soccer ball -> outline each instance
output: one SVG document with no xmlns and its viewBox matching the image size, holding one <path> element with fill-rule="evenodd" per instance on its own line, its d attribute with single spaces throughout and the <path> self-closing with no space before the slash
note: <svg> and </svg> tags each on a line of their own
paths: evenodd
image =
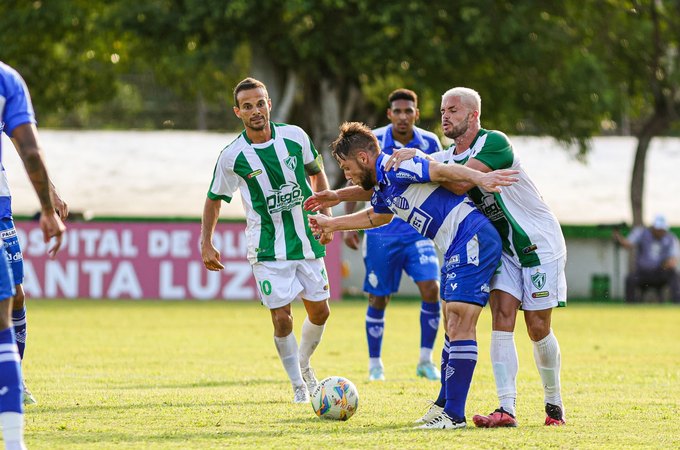
<svg viewBox="0 0 680 450">
<path fill-rule="evenodd" d="M 349 380 L 343 377 L 337 376 L 331 376 L 321 381 L 313 391 L 311 395 L 311 404 L 317 416 L 326 419 L 346 421 L 356 412 L 358 406 L 359 398 L 358 392 L 354 384 Z"/>
</svg>

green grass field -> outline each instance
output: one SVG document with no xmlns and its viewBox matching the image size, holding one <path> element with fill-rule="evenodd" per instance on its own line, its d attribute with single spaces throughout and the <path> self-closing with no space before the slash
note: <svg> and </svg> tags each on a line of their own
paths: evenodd
<svg viewBox="0 0 680 450">
<path fill-rule="evenodd" d="M 413 431 L 411 422 L 425 412 L 428 400 L 436 396 L 438 384 L 414 377 L 419 348 L 418 304 L 395 301 L 389 308 L 383 352 L 387 382 L 368 384 L 364 327 L 365 303 L 358 300 L 332 304 L 332 314 L 322 342 L 312 361 L 320 378 L 333 374 L 346 376 L 356 384 L 361 398 L 357 414 L 348 423 L 317 420 L 310 405 L 291 404 L 292 391 L 276 354 L 268 311 L 257 303 L 188 302 L 29 301 L 29 339 L 24 367 L 26 380 L 40 404 L 26 408 L 26 439 L 30 449 L 92 449 L 329 448 L 676 448 L 680 447 L 680 308 L 670 306 L 574 305 L 556 312 L 553 325 L 562 349 L 562 387 L 569 425 L 559 428 L 544 428 L 543 393 L 522 318 L 516 334 L 520 362 L 518 411 L 519 429 L 474 429 L 470 416 L 489 412 L 498 407 L 489 359 L 490 311 L 484 310 L 478 329 L 480 357 L 468 400 L 468 428 L 463 430 Z M 302 306 L 296 303 L 296 335 L 304 316 Z"/>
</svg>

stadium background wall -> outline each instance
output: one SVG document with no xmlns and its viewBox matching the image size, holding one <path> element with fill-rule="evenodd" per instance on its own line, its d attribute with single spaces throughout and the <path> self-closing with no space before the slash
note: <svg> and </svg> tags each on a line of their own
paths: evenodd
<svg viewBox="0 0 680 450">
<path fill-rule="evenodd" d="M 225 269 L 220 272 L 208 272 L 203 265 L 199 250 L 200 220 L 172 221 L 154 220 L 150 221 L 136 220 L 74 222 L 69 223 L 62 249 L 54 261 L 46 256 L 46 245 L 36 221 L 16 220 L 16 226 L 24 257 L 25 276 L 24 287 L 27 296 L 38 298 L 83 298 L 193 300 L 259 300 L 250 264 L 246 258 L 245 221 L 219 222 L 214 235 L 214 243 L 221 253 Z M 325 260 L 332 299 L 340 296 L 341 274 L 340 239 L 329 244 Z"/>
<path fill-rule="evenodd" d="M 85 222 L 70 222 L 63 249 L 55 260 L 48 259 L 37 222 L 26 218 L 17 218 L 16 225 L 25 260 L 25 291 L 33 298 L 83 298 L 192 300 L 258 300 L 256 287 L 246 255 L 243 220 L 221 220 L 215 234 L 215 243 L 222 255 L 226 268 L 222 273 L 208 272 L 203 267 L 199 253 L 200 220 L 193 218 L 102 218 Z M 613 243 L 611 226 L 590 226 L 562 225 L 569 252 L 566 271 L 570 299 L 616 300 L 623 296 L 623 284 L 628 268 L 628 252 Z M 329 278 L 331 299 L 362 295 L 364 269 L 361 252 L 348 249 L 338 235 L 329 247 L 325 260 Z M 419 293 L 412 281 L 404 275 L 397 297 L 416 297 Z M 680 236 L 680 228 L 672 228 L 675 234 Z"/>
</svg>

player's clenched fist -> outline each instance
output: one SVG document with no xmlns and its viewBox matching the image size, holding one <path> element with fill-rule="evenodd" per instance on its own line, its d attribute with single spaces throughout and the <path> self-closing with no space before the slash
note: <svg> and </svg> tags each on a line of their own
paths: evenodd
<svg viewBox="0 0 680 450">
<path fill-rule="evenodd" d="M 308 216 L 308 222 L 312 231 L 314 235 L 319 235 L 327 233 L 334 231 L 330 229 L 330 225 L 332 218 L 327 216 L 323 214 L 317 214 Z"/>
<path fill-rule="evenodd" d="M 220 261 L 220 254 L 218 250 L 211 244 L 207 244 L 202 246 L 201 250 L 202 258 L 204 265 L 208 270 L 214 271 L 218 271 L 224 269 L 224 267 Z"/>
</svg>

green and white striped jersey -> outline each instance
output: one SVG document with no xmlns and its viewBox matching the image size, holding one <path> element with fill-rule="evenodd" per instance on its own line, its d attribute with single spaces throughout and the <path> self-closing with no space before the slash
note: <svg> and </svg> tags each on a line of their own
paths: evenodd
<svg viewBox="0 0 680 450">
<path fill-rule="evenodd" d="M 476 187 L 468 191 L 468 196 L 491 221 L 498 231 L 502 239 L 503 251 L 520 267 L 533 267 L 556 260 L 566 255 L 566 246 L 559 222 L 542 198 L 536 187 L 521 166 L 519 158 L 515 155 L 510 141 L 506 135 L 498 131 L 481 129 L 469 149 L 459 154 L 455 154 L 455 143 L 444 151 L 430 155 L 440 162 L 464 164 L 471 158 L 477 159 L 493 170 L 504 169 L 519 170 L 519 181 L 513 185 L 502 188 L 502 193 L 490 193 Z"/>
<path fill-rule="evenodd" d="M 271 122 L 272 139 L 262 144 L 252 143 L 244 131 L 222 151 L 216 164 L 208 195 L 211 200 L 221 199 L 229 203 L 235 191 L 240 189 L 246 216 L 246 236 L 248 248 L 248 259 L 251 264 L 260 261 L 276 261 L 314 259 L 325 256 L 325 247 L 314 238 L 307 221 L 308 213 L 302 209 L 302 202 L 311 195 L 312 191 L 306 177 L 305 165 L 313 162 L 319 156 L 310 138 L 300 127 Z"/>
</svg>

